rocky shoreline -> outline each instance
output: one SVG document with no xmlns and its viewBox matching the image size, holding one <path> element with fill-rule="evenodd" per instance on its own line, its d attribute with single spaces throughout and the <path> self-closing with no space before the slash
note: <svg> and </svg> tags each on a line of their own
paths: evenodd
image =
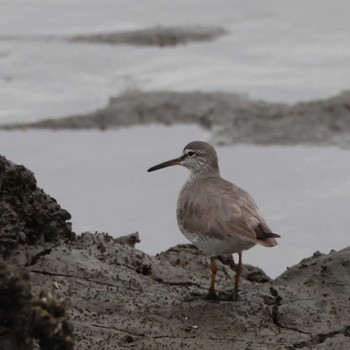
<svg viewBox="0 0 350 350">
<path fill-rule="evenodd" d="M 316 253 L 290 268 L 273 281 L 255 266 L 245 266 L 239 302 L 224 301 L 216 302 L 204 300 L 198 296 L 207 290 L 209 277 L 208 258 L 191 245 L 179 245 L 152 257 L 134 248 L 139 239 L 137 233 L 121 238 L 114 238 L 105 233 L 84 233 L 76 236 L 71 230 L 70 216 L 58 203 L 37 186 L 34 176 L 30 171 L 0 157 L 0 204 L 2 211 L 0 238 L 2 259 L 0 266 L 0 349 L 7 349 L 92 349 L 181 349 L 347 349 L 350 345 L 350 324 L 347 310 L 350 305 L 350 248 L 327 254 Z M 231 258 L 223 258 L 219 261 L 218 286 L 219 291 L 231 291 L 235 265 Z"/>
</svg>

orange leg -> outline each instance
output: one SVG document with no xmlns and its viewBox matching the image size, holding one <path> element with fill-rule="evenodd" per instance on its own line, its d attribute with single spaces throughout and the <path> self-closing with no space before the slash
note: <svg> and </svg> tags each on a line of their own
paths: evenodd
<svg viewBox="0 0 350 350">
<path fill-rule="evenodd" d="M 208 296 L 208 298 L 217 296 L 216 295 L 215 290 L 215 281 L 217 270 L 217 268 L 216 257 L 210 257 L 211 267 L 211 275 L 210 286 Z"/>
<path fill-rule="evenodd" d="M 241 274 L 243 270 L 242 259 L 242 252 L 238 253 L 239 257 L 239 261 L 237 266 L 236 269 L 235 281 L 234 285 L 234 289 L 232 297 L 235 300 L 239 299 L 238 298 L 238 294 L 240 278 Z"/>
</svg>

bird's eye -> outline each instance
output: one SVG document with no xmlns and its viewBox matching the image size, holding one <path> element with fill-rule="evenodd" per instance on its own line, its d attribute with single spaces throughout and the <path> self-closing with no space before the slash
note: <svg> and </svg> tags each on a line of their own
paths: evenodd
<svg viewBox="0 0 350 350">
<path fill-rule="evenodd" d="M 191 151 L 190 151 L 186 154 L 190 157 L 194 157 L 195 156 L 195 152 Z"/>
</svg>

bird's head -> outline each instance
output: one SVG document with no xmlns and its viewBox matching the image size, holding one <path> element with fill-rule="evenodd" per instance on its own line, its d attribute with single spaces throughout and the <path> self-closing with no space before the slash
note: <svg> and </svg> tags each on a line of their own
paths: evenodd
<svg viewBox="0 0 350 350">
<path fill-rule="evenodd" d="M 186 145 L 181 156 L 177 158 L 161 163 L 148 169 L 148 172 L 150 172 L 174 165 L 181 165 L 185 167 L 190 170 L 193 175 L 196 175 L 219 171 L 218 164 L 218 160 L 216 152 L 213 146 L 208 143 L 200 141 L 194 141 Z"/>
</svg>

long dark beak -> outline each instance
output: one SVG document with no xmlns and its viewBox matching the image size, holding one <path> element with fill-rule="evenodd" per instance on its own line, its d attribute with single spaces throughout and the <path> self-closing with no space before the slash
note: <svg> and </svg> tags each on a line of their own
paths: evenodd
<svg viewBox="0 0 350 350">
<path fill-rule="evenodd" d="M 161 163 L 152 167 L 147 170 L 148 172 L 152 172 L 163 168 L 175 165 L 179 165 L 184 159 L 184 156 L 181 156 L 181 157 L 171 160 Z"/>
</svg>

